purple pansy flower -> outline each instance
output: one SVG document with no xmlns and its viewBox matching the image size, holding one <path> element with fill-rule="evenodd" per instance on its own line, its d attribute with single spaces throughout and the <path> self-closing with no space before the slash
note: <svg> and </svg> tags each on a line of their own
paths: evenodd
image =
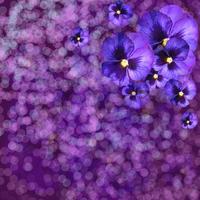
<svg viewBox="0 0 200 200">
<path fill-rule="evenodd" d="M 149 89 L 147 85 L 148 84 L 136 82 L 132 82 L 122 88 L 122 93 L 125 97 L 125 101 L 127 105 L 136 109 L 139 109 L 147 102 L 148 98 Z"/>
<path fill-rule="evenodd" d="M 146 82 L 150 88 L 159 88 L 164 87 L 166 83 L 168 80 L 169 79 L 165 78 L 161 72 L 162 71 L 158 71 L 152 68 L 152 69 L 149 74 L 148 74 L 146 78 Z"/>
<path fill-rule="evenodd" d="M 118 33 L 116 36 L 107 38 L 103 44 L 102 51 L 104 59 L 104 63 L 102 65 L 102 71 L 105 76 L 109 77 L 118 84 L 127 84 L 131 78 L 131 80 L 140 80 L 144 79 L 149 72 L 153 63 L 154 56 L 152 51 L 148 44 L 140 34 L 136 33 L 130 34 L 130 38 L 126 36 L 126 35 L 122 33 Z"/>
<path fill-rule="evenodd" d="M 195 63 L 195 58 L 192 53 L 189 49 L 189 46 L 183 39 L 173 38 L 166 44 L 165 48 L 158 49 L 155 53 L 156 57 L 155 65 L 155 69 L 160 70 L 162 69 L 162 72 L 165 77 L 172 78 L 176 78 L 179 76 L 184 76 L 190 73 Z"/>
<path fill-rule="evenodd" d="M 77 27 L 79 28 L 75 28 L 73 32 L 73 34 L 70 39 L 71 39 L 71 40 L 75 46 L 83 46 L 83 45 L 88 43 L 89 38 L 89 34 L 88 31 L 81 29 L 83 28 Z"/>
<path fill-rule="evenodd" d="M 133 15 L 133 11 L 132 8 L 128 5 L 123 4 L 123 2 L 119 0 L 117 0 L 116 3 L 110 5 L 109 8 L 109 18 L 111 22 L 112 20 L 113 24 L 118 25 L 122 25 L 127 23 L 129 18 L 130 19 Z"/>
<path fill-rule="evenodd" d="M 198 119 L 196 114 L 192 112 L 186 111 L 188 112 L 185 112 L 182 116 L 181 120 L 182 124 L 182 127 L 186 129 L 191 129 L 195 127 L 196 127 L 196 126 L 198 123 Z"/>
<path fill-rule="evenodd" d="M 171 79 L 172 80 L 168 81 L 165 87 L 165 90 L 168 97 L 173 104 L 178 105 L 182 107 L 187 107 L 185 106 L 189 105 L 189 101 L 193 99 L 196 94 L 196 87 L 193 81 L 191 81 L 191 80 L 184 83 L 181 83 L 181 82 L 177 80 Z"/>
<path fill-rule="evenodd" d="M 145 14 L 141 19 L 139 23 L 139 30 L 146 35 L 149 40 L 150 43 L 154 49 L 160 45 L 165 46 L 171 38 L 175 37 L 184 39 L 188 44 L 189 45 L 191 50 L 193 51 L 195 50 L 197 46 L 198 36 L 198 26 L 195 20 L 187 13 L 179 7 L 175 5 L 164 6 L 160 11 L 151 11 Z"/>
</svg>

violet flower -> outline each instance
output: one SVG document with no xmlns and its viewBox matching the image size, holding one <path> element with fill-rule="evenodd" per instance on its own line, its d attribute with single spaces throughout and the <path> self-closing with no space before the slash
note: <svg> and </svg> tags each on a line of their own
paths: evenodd
<svg viewBox="0 0 200 200">
<path fill-rule="evenodd" d="M 89 38 L 89 34 L 88 31 L 81 29 L 83 28 L 77 27 L 79 28 L 74 29 L 73 34 L 70 39 L 71 39 L 71 40 L 75 46 L 82 46 L 88 43 Z"/>
<path fill-rule="evenodd" d="M 102 71 L 104 75 L 111 78 L 117 84 L 127 84 L 131 80 L 141 80 L 145 78 L 149 72 L 153 63 L 154 56 L 152 51 L 148 44 L 145 40 L 140 34 L 136 33 L 130 35 L 130 38 L 123 33 L 119 33 L 113 37 L 109 37 L 104 41 L 102 49 L 102 53 L 104 58 L 104 61 L 102 65 Z"/>
<path fill-rule="evenodd" d="M 188 112 L 188 111 L 183 114 L 181 119 L 182 127 L 186 129 L 192 129 L 197 126 L 198 122 L 198 119 L 196 114 L 192 112 Z"/>
<path fill-rule="evenodd" d="M 149 89 L 147 85 L 148 84 L 136 82 L 132 82 L 122 88 L 122 93 L 125 97 L 125 101 L 127 105 L 136 109 L 139 109 L 148 101 L 148 97 Z"/>
<path fill-rule="evenodd" d="M 168 80 L 169 79 L 165 78 L 166 77 L 162 75 L 161 71 L 158 71 L 152 68 L 152 69 L 149 74 L 148 74 L 146 78 L 146 82 L 150 88 L 160 88 L 164 87 L 166 83 Z"/>
<path fill-rule="evenodd" d="M 195 84 L 191 80 L 184 83 L 181 83 L 181 82 L 177 80 L 171 79 L 172 80 L 168 81 L 165 87 L 166 94 L 169 99 L 173 104 L 178 105 L 182 107 L 187 107 L 185 106 L 189 105 L 189 101 L 193 99 L 196 94 L 196 88 Z"/>
<path fill-rule="evenodd" d="M 133 15 L 133 12 L 132 8 L 128 5 L 124 4 L 121 0 L 117 0 L 115 3 L 110 5 L 109 8 L 109 20 L 114 24 L 119 26 L 120 25 L 125 25 L 128 21 Z"/>
</svg>

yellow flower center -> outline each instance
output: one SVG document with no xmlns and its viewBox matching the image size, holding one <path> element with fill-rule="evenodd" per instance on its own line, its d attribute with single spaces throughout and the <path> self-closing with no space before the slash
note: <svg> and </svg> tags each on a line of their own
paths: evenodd
<svg viewBox="0 0 200 200">
<path fill-rule="evenodd" d="M 162 41 L 162 46 L 164 46 L 164 48 L 167 44 L 169 40 L 169 38 L 164 38 Z"/>
<path fill-rule="evenodd" d="M 167 57 L 166 60 L 167 63 L 170 64 L 173 62 L 173 58 L 171 57 Z"/>
<path fill-rule="evenodd" d="M 187 120 L 186 123 L 189 124 L 190 124 L 190 120 Z"/>
<path fill-rule="evenodd" d="M 158 79 L 158 74 L 154 74 L 153 77 L 155 80 Z"/>
<path fill-rule="evenodd" d="M 137 95 L 136 94 L 136 91 L 132 91 L 131 94 L 133 96 Z"/>
<path fill-rule="evenodd" d="M 122 59 L 120 64 L 122 64 L 120 65 L 124 68 L 126 68 L 129 64 L 127 59 Z"/>
<path fill-rule="evenodd" d="M 181 91 L 177 94 L 181 97 L 184 96 L 184 92 L 182 91 Z"/>
<path fill-rule="evenodd" d="M 79 37 L 77 37 L 77 41 L 80 41 L 82 39 Z"/>
<path fill-rule="evenodd" d="M 122 11 L 118 10 L 115 12 L 119 15 L 122 13 L 120 12 Z"/>
</svg>

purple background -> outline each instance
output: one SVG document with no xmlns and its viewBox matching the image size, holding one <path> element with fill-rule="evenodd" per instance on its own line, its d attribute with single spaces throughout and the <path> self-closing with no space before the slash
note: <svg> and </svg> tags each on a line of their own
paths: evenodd
<svg viewBox="0 0 200 200">
<path fill-rule="evenodd" d="M 187 11 L 200 23 L 200 4 L 199 0 L 171 1 L 148 1 L 125 1 L 134 7 L 135 14 L 129 26 L 124 28 L 116 28 L 108 22 L 107 13 L 108 5 L 113 1 L 107 0 L 57 1 L 55 8 L 58 12 L 58 17 L 48 10 L 51 2 L 38 4 L 33 12 L 39 13 L 35 20 L 23 20 L 23 15 L 18 17 L 16 26 L 8 25 L 11 14 L 11 9 L 17 2 L 0 0 L 0 31 L 0 38 L 4 39 L 4 44 L 1 40 L 0 57 L 1 64 L 0 73 L 1 86 L 0 93 L 0 200 L 61 200 L 112 199 L 165 200 L 200 199 L 200 158 L 200 126 L 188 131 L 181 128 L 180 121 L 181 114 L 187 109 L 180 109 L 168 104 L 160 91 L 152 97 L 152 101 L 148 103 L 144 109 L 136 111 L 126 107 L 119 89 L 108 79 L 102 76 L 100 69 L 101 65 L 100 47 L 105 37 L 118 31 L 134 31 L 137 18 L 147 11 L 153 9 L 158 9 L 165 5 L 172 4 L 177 4 Z M 78 24 L 88 29 L 90 33 L 90 43 L 81 49 L 77 50 L 70 44 L 69 37 L 72 31 Z M 196 52 L 197 58 L 197 63 L 193 71 L 192 76 L 198 88 L 196 97 L 189 106 L 200 118 L 199 94 L 200 82 L 199 63 L 200 55 L 199 45 Z M 32 64 L 19 60 L 16 66 L 15 61 L 23 56 Z M 8 35 L 9 31 L 13 33 L 17 30 L 20 34 L 12 37 Z M 11 45 L 8 50 L 4 59 L 5 49 L 7 44 Z M 24 76 L 18 83 L 17 76 Z M 28 1 L 17 1 L 26 4 L 22 2 L 35 2 L 27 0 Z M 15 41 L 17 45 L 13 44 L 10 41 Z M 25 29 L 25 33 L 18 31 Z M 34 47 L 29 45 L 34 43 Z M 60 2 L 64 2 L 65 6 Z"/>
</svg>

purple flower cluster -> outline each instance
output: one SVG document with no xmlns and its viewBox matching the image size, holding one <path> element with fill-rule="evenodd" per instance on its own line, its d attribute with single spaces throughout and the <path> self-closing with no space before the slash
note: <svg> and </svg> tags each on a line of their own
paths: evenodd
<svg viewBox="0 0 200 200">
<path fill-rule="evenodd" d="M 121 32 L 112 37 L 108 37 L 104 42 L 102 48 L 102 53 L 104 61 L 102 65 L 102 73 L 113 80 L 117 84 L 123 87 L 122 92 L 128 105 L 136 109 L 140 109 L 144 103 L 147 94 L 156 88 L 164 89 L 169 100 L 175 104 L 182 107 L 186 107 L 196 94 L 196 88 L 194 83 L 191 79 L 190 75 L 195 64 L 195 59 L 194 52 L 196 48 L 198 39 L 198 27 L 196 22 L 192 17 L 179 7 L 175 5 L 162 7 L 159 11 L 155 10 L 148 12 L 139 20 L 137 33 L 127 33 Z M 110 19 L 116 24 L 117 20 L 119 24 L 122 19 L 129 19 L 130 7 L 118 1 L 110 6 L 114 13 Z"/>
</svg>

